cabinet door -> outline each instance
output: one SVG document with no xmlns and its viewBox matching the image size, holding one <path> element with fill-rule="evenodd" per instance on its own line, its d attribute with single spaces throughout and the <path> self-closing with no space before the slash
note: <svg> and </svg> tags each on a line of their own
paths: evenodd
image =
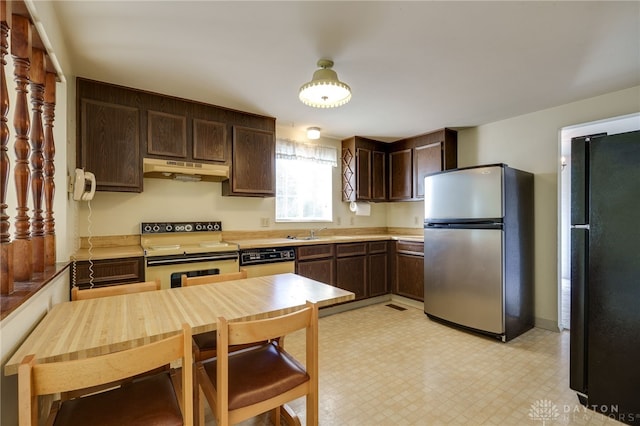
<svg viewBox="0 0 640 426">
<path fill-rule="evenodd" d="M 412 185 L 413 181 L 412 166 L 412 149 L 411 148 L 389 153 L 389 200 L 400 200 L 411 199 L 412 195 Z"/>
<path fill-rule="evenodd" d="M 356 168 L 357 172 L 356 179 L 356 196 L 358 200 L 366 201 L 371 200 L 372 195 L 371 180 L 371 168 L 372 154 L 370 150 L 362 148 L 356 148 Z"/>
<path fill-rule="evenodd" d="M 227 162 L 227 157 L 226 150 L 227 144 L 226 140 L 227 138 L 226 125 L 223 123 L 193 118 L 193 148 L 192 155 L 194 160 L 201 160 L 221 162 Z"/>
<path fill-rule="evenodd" d="M 367 296 L 367 260 L 366 256 L 351 256 L 353 257 L 336 258 L 336 286 L 345 290 L 352 291 L 355 295 L 355 299 L 360 299 Z"/>
<path fill-rule="evenodd" d="M 322 259 L 296 262 L 296 273 L 299 275 L 325 283 L 325 284 L 334 285 L 335 279 L 334 262 L 333 258 Z"/>
<path fill-rule="evenodd" d="M 147 154 L 174 158 L 187 159 L 187 146 L 186 117 L 182 115 L 178 115 L 149 110 L 147 118 L 147 125 L 148 129 L 147 138 Z"/>
<path fill-rule="evenodd" d="M 424 257 L 420 256 L 397 253 L 396 258 L 395 278 L 397 293 L 403 296 L 422 301 L 424 301 Z"/>
<path fill-rule="evenodd" d="M 120 284 L 144 281 L 144 260 L 141 256 L 140 257 L 125 258 L 98 260 L 94 260 L 92 265 L 94 280 L 93 278 L 94 286 L 98 287 L 108 285 Z M 86 288 L 90 286 L 90 273 L 88 261 L 78 261 L 74 267 L 75 271 L 71 279 L 75 276 L 75 283 L 79 288 Z M 72 287 L 74 282 L 71 282 Z"/>
<path fill-rule="evenodd" d="M 371 161 L 371 197 L 373 201 L 386 201 L 387 194 L 386 187 L 386 153 L 381 151 L 373 151 Z"/>
<path fill-rule="evenodd" d="M 82 98 L 81 102 L 80 117 L 80 135 L 77 166 L 95 174 L 96 180 L 96 189 L 100 191 L 142 192 L 142 170 L 140 152 L 140 110 L 137 108 Z"/>
<path fill-rule="evenodd" d="M 231 188 L 223 195 L 268 196 L 275 196 L 275 137 L 273 132 L 242 127 L 234 126 L 233 131 L 232 154 L 233 159 L 232 165 Z"/>
<path fill-rule="evenodd" d="M 424 177 L 429 174 L 441 171 L 442 169 L 442 144 L 439 142 L 427 145 L 419 146 L 414 149 L 414 167 L 416 179 L 414 183 L 415 192 L 414 194 L 414 198 L 424 198 Z"/>
<path fill-rule="evenodd" d="M 386 252 L 384 253 L 380 253 L 370 254 L 368 259 L 369 265 L 368 264 L 369 286 L 369 297 L 372 297 L 389 293 L 388 292 L 388 256 Z"/>
</svg>

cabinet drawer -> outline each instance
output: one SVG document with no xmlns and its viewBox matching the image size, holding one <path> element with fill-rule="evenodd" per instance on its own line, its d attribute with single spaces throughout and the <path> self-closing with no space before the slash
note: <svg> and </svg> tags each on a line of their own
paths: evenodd
<svg viewBox="0 0 640 426">
<path fill-rule="evenodd" d="M 369 253 L 386 253 L 388 249 L 387 246 L 387 241 L 375 241 L 373 242 L 369 242 L 368 245 L 368 249 Z"/>
<path fill-rule="evenodd" d="M 297 248 L 297 260 L 316 259 L 330 257 L 334 256 L 334 244 L 322 244 L 320 245 L 302 246 Z"/>
<path fill-rule="evenodd" d="M 126 258 L 97 260 L 93 261 L 93 281 L 95 286 L 119 284 L 144 281 L 144 259 L 141 257 L 134 257 L 130 258 Z M 90 272 L 89 268 L 90 264 L 88 261 L 77 261 L 75 268 L 75 284 L 80 287 L 87 287 L 90 283 Z"/>
<path fill-rule="evenodd" d="M 406 241 L 397 241 L 396 251 L 398 252 L 415 255 L 424 256 L 424 242 Z"/>
<path fill-rule="evenodd" d="M 366 255 L 366 243 L 347 243 L 343 244 L 336 244 L 336 257 L 343 257 L 361 255 Z"/>
</svg>

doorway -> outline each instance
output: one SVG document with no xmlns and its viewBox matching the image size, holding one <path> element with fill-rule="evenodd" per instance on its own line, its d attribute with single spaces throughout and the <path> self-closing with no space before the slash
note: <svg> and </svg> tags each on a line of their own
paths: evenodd
<svg viewBox="0 0 640 426">
<path fill-rule="evenodd" d="M 559 149 L 560 157 L 558 176 L 559 232 L 558 232 L 560 256 L 558 272 L 558 326 L 560 330 L 570 329 L 570 304 L 571 296 L 570 283 L 571 261 L 570 233 L 571 173 L 571 138 L 601 133 L 613 134 L 626 132 L 640 129 L 640 113 L 631 114 L 562 128 L 560 134 L 560 145 Z"/>
</svg>

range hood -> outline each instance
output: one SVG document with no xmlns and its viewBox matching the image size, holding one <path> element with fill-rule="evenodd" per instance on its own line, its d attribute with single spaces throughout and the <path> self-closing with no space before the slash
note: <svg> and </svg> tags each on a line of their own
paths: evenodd
<svg viewBox="0 0 640 426">
<path fill-rule="evenodd" d="M 184 181 L 209 181 L 220 182 L 229 179 L 229 167 L 224 165 L 220 165 L 190 162 L 188 161 L 166 160 L 147 158 L 143 158 L 143 177 L 169 179 Z"/>
</svg>

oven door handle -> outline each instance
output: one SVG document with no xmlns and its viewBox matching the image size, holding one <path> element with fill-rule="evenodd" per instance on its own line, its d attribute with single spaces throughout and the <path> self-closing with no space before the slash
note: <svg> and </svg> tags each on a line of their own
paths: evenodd
<svg viewBox="0 0 640 426">
<path fill-rule="evenodd" d="M 190 263 L 202 261 L 238 260 L 238 254 L 233 254 L 229 255 L 209 256 L 181 258 L 159 259 L 147 258 L 147 265 L 148 267 L 164 265 L 172 265 L 186 263 Z"/>
</svg>

